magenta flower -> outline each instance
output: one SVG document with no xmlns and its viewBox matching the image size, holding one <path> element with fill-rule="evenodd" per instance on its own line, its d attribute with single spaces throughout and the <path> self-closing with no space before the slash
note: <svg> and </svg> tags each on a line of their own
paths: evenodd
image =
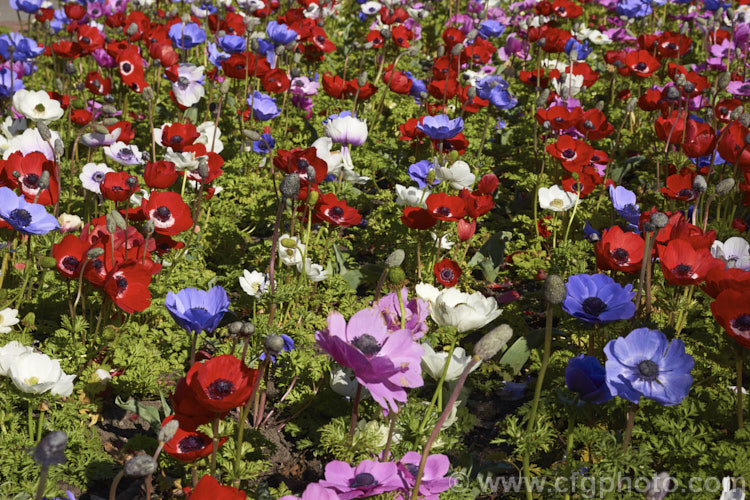
<svg viewBox="0 0 750 500">
<path fill-rule="evenodd" d="M 421 483 L 420 482 L 419 494 L 424 496 L 424 500 L 439 500 L 440 493 L 448 490 L 458 481 L 452 477 L 445 477 L 449 470 L 450 464 L 448 457 L 441 454 L 435 454 L 428 457 L 426 461 Z M 398 463 L 399 472 L 405 483 L 405 489 L 407 493 L 413 490 L 416 480 L 416 476 L 421 458 L 421 454 L 413 451 L 408 451 Z"/>
<path fill-rule="evenodd" d="M 278 500 L 299 500 L 297 499 L 306 500 L 339 500 L 340 496 L 333 490 L 324 487 L 316 483 L 311 483 L 306 488 L 300 498 L 293 495 L 286 495 Z"/>
<path fill-rule="evenodd" d="M 405 316 L 405 324 L 404 328 L 409 331 L 414 339 L 420 339 L 427 331 L 426 319 L 429 315 L 428 304 L 420 298 L 416 298 L 409 301 L 407 295 L 407 290 L 404 286 L 400 291 L 404 306 Z M 395 331 L 401 329 L 401 306 L 395 291 L 381 298 L 377 305 L 378 308 L 384 317 L 389 331 Z"/>
<path fill-rule="evenodd" d="M 383 493 L 399 490 L 403 487 L 403 482 L 398 474 L 398 466 L 393 462 L 381 463 L 370 460 L 366 460 L 354 467 L 345 462 L 333 461 L 327 464 L 325 470 L 325 479 L 320 481 L 318 485 L 334 490 L 338 493 L 341 500 L 369 497 Z"/>
<path fill-rule="evenodd" d="M 406 389 L 423 386 L 420 362 L 424 347 L 414 341 L 409 329 L 390 331 L 382 314 L 377 308 L 366 308 L 354 314 L 348 324 L 341 314 L 334 311 L 327 317 L 328 329 L 316 332 L 315 337 L 319 344 L 337 363 L 353 371 L 359 383 L 368 389 L 373 398 L 386 411 L 398 412 L 398 402 L 406 403 L 407 398 Z"/>
</svg>

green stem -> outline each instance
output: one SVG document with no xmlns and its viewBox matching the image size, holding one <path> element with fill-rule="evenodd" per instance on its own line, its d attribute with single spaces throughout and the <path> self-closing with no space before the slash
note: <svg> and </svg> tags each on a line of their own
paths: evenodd
<svg viewBox="0 0 750 500">
<path fill-rule="evenodd" d="M 210 461 L 210 472 L 211 476 L 214 476 L 216 469 L 217 456 L 217 452 L 219 447 L 219 424 L 220 418 L 217 414 L 217 417 L 213 420 L 212 425 L 212 449 Z"/>
<path fill-rule="evenodd" d="M 35 435 L 34 431 L 33 412 L 32 402 L 30 400 L 27 408 L 28 426 L 28 430 L 30 439 L 34 440 Z"/>
<path fill-rule="evenodd" d="M 418 429 L 418 434 L 421 434 L 431 415 L 434 406 L 439 396 L 442 397 L 442 389 L 452 357 L 456 344 L 455 339 L 451 344 L 447 359 L 442 372 L 441 377 L 436 388 L 429 406 Z"/>
<path fill-rule="evenodd" d="M 42 465 L 40 470 L 39 481 L 36 492 L 35 500 L 42 500 L 44 495 L 44 491 L 47 483 L 49 466 L 46 465 Z"/>
<path fill-rule="evenodd" d="M 40 410 L 40 414 L 38 422 L 36 438 L 37 443 L 41 441 L 42 433 L 44 424 L 45 416 L 45 412 L 44 410 Z"/>
<path fill-rule="evenodd" d="M 738 430 L 743 429 L 743 375 L 744 353 L 744 349 L 741 345 L 737 344 L 738 354 L 736 363 L 737 385 L 737 414 Z"/>
</svg>

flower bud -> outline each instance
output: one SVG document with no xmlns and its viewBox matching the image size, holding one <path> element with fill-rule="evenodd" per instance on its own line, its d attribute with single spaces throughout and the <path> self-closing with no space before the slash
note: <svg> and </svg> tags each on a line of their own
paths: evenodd
<svg viewBox="0 0 750 500">
<path fill-rule="evenodd" d="M 384 40 L 389 40 L 391 37 L 391 33 L 390 29 L 386 28 L 382 28 L 379 33 Z"/>
<path fill-rule="evenodd" d="M 179 423 L 177 419 L 173 419 L 161 427 L 158 436 L 158 441 L 162 443 L 166 443 L 170 441 L 174 437 L 177 432 L 179 428 Z"/>
<path fill-rule="evenodd" d="M 282 337 L 278 335 L 270 335 L 265 338 L 264 345 L 264 350 L 273 357 L 279 354 L 283 348 L 284 344 L 284 341 Z"/>
<path fill-rule="evenodd" d="M 669 219 L 667 215 L 661 212 L 656 212 L 650 216 L 650 221 L 656 229 L 660 229 L 666 227 L 669 221 Z"/>
<path fill-rule="evenodd" d="M 154 473 L 156 471 L 157 467 L 156 461 L 150 456 L 146 454 L 140 454 L 132 458 L 125 463 L 124 472 L 126 476 L 136 478 L 142 478 Z"/>
<path fill-rule="evenodd" d="M 44 141 L 49 141 L 51 138 L 51 133 L 48 126 L 44 122 L 40 121 L 38 122 L 37 123 L 37 130 Z"/>
<path fill-rule="evenodd" d="M 230 90 L 230 79 L 225 79 L 221 84 L 220 88 L 220 92 L 224 95 L 228 94 Z"/>
<path fill-rule="evenodd" d="M 367 71 L 362 71 L 357 80 L 358 87 L 362 87 L 366 85 L 367 83 L 368 76 Z"/>
<path fill-rule="evenodd" d="M 488 360 L 495 356 L 507 343 L 513 337 L 513 329 L 507 324 L 502 324 L 483 336 L 475 345 L 473 352 L 474 356 L 484 361 Z"/>
<path fill-rule="evenodd" d="M 233 337 L 239 336 L 242 330 L 243 326 L 243 322 L 239 321 L 234 321 L 227 326 L 227 329 L 230 336 L 235 336 Z"/>
<path fill-rule="evenodd" d="M 564 280 L 558 275 L 552 274 L 546 277 L 544 285 L 544 296 L 546 301 L 551 304 L 561 304 L 565 298 L 567 293 Z"/>
<path fill-rule="evenodd" d="M 462 43 L 457 43 L 452 47 L 451 51 L 451 55 L 454 57 L 458 57 L 463 51 L 465 47 Z"/>
<path fill-rule="evenodd" d="M 137 186 L 138 185 L 138 181 L 137 177 L 133 176 L 129 176 L 125 181 L 126 185 L 131 189 L 129 190 L 134 190 Z"/>
<path fill-rule="evenodd" d="M 470 222 L 466 221 L 466 219 L 460 219 L 457 223 L 457 231 L 458 237 L 461 242 L 465 242 L 472 238 L 476 231 L 476 221 L 475 219 Z"/>
<path fill-rule="evenodd" d="M 393 267 L 388 270 L 387 278 L 389 283 L 395 285 L 400 285 L 404 282 L 406 278 L 405 273 L 401 267 Z"/>
<path fill-rule="evenodd" d="M 245 129 L 244 128 L 243 133 L 246 137 L 252 141 L 257 141 L 261 139 L 261 134 L 254 130 L 249 129 Z"/>
<path fill-rule="evenodd" d="M 746 113 L 747 112 L 742 112 L 739 117 L 739 121 L 742 125 L 746 127 L 750 127 L 750 114 Z M 739 110 L 742 107 L 738 107 Z"/>
<path fill-rule="evenodd" d="M 120 121 L 116 118 L 114 117 L 107 117 L 103 119 L 102 120 L 102 124 L 106 127 L 115 125 Z"/>
<path fill-rule="evenodd" d="M 459 157 L 460 157 L 458 151 L 454 149 L 448 155 L 448 160 L 452 163 L 458 161 Z"/>
<path fill-rule="evenodd" d="M 245 322 L 244 321 L 242 328 L 240 332 L 240 335 L 248 337 L 254 334 L 255 332 L 255 327 L 253 323 L 249 321 Z"/>
<path fill-rule="evenodd" d="M 734 121 L 739 119 L 742 114 L 744 110 L 742 106 L 738 106 L 732 110 L 730 114 L 730 120 Z"/>
<path fill-rule="evenodd" d="M 41 264 L 42 268 L 49 269 L 53 269 L 56 267 L 57 263 L 56 259 L 50 256 L 46 256 L 41 259 Z"/>
<path fill-rule="evenodd" d="M 656 230 L 656 226 L 651 222 L 650 221 L 646 221 L 642 223 L 643 231 L 646 233 L 650 233 Z"/>
<path fill-rule="evenodd" d="M 721 196 L 725 195 L 729 193 L 734 189 L 735 185 L 735 181 L 732 177 L 721 180 L 716 186 L 715 191 L 716 195 Z"/>
<path fill-rule="evenodd" d="M 686 78 L 684 74 L 681 73 L 676 76 L 675 80 L 675 84 L 679 87 L 680 87 L 684 86 L 686 82 Z"/>
<path fill-rule="evenodd" d="M 281 45 L 274 47 L 274 52 L 277 56 L 281 56 L 284 52 L 285 50 L 285 46 Z"/>
<path fill-rule="evenodd" d="M 284 197 L 288 198 L 293 199 L 297 197 L 300 191 L 300 179 L 298 174 L 294 173 L 285 175 L 280 184 L 279 189 Z"/>
<path fill-rule="evenodd" d="M 744 138 L 744 142 L 746 145 L 750 144 L 750 133 L 747 133 Z"/>
<path fill-rule="evenodd" d="M 605 102 L 602 100 L 598 100 L 595 106 L 595 108 L 598 110 L 603 112 L 605 106 Z"/>
<path fill-rule="evenodd" d="M 467 98 L 471 100 L 472 99 L 474 99 L 477 95 L 477 90 L 475 86 L 470 86 L 466 91 Z"/>
<path fill-rule="evenodd" d="M 70 61 L 66 61 L 65 65 L 64 66 L 64 73 L 69 75 L 73 75 L 76 74 L 76 66 Z"/>
<path fill-rule="evenodd" d="M 297 247 L 297 243 L 294 239 L 290 238 L 284 238 L 280 240 L 280 243 L 283 248 L 293 249 Z"/>
<path fill-rule="evenodd" d="M 91 259 L 95 259 L 102 256 L 105 252 L 103 248 L 99 247 L 98 247 L 88 250 L 87 254 L 87 258 Z"/>
<path fill-rule="evenodd" d="M 110 212 L 109 214 L 107 214 L 105 218 L 107 231 L 110 235 L 114 235 L 117 231 L 117 224 L 114 218 Z"/>
<path fill-rule="evenodd" d="M 443 57 L 445 54 L 445 46 L 439 46 L 437 50 L 437 58 Z"/>
<path fill-rule="evenodd" d="M 13 170 L 12 173 L 13 177 L 17 179 L 21 177 L 21 173 L 19 171 L 15 170 Z"/>
<path fill-rule="evenodd" d="M 694 83 L 687 81 L 683 86 L 684 91 L 689 94 L 693 93 L 694 92 L 696 88 Z"/>
<path fill-rule="evenodd" d="M 154 233 L 155 229 L 155 225 L 154 220 L 150 219 L 145 222 L 144 227 L 144 231 L 147 237 L 149 237 Z"/>
<path fill-rule="evenodd" d="M 436 177 L 436 173 L 434 169 L 431 169 L 428 173 L 426 177 L 426 184 L 431 187 L 434 183 Z"/>
<path fill-rule="evenodd" d="M 697 193 L 702 193 L 706 191 L 707 187 L 707 182 L 704 176 L 698 175 L 693 179 L 692 189 Z"/>
<path fill-rule="evenodd" d="M 50 179 L 50 172 L 45 170 L 41 174 L 38 180 L 37 185 L 37 186 L 40 190 L 45 189 L 49 187 Z"/>
<path fill-rule="evenodd" d="M 206 179 L 210 174 L 210 171 L 207 163 L 200 162 L 197 169 L 199 175 L 202 179 Z"/>
<path fill-rule="evenodd" d="M 320 193 L 317 191 L 311 190 L 313 191 L 308 191 L 308 193 L 306 201 L 308 205 L 312 207 L 316 206 L 317 202 L 319 199 Z"/>
<path fill-rule="evenodd" d="M 399 266 L 403 263 L 405 256 L 405 252 L 400 249 L 396 249 L 386 258 L 385 263 L 387 268 L 394 268 Z"/>
<path fill-rule="evenodd" d="M 547 103 L 550 93 L 549 89 L 543 89 L 540 93 L 536 100 L 536 108 L 538 109 L 545 108 L 547 104 Z"/>
<path fill-rule="evenodd" d="M 38 465 L 45 467 L 64 463 L 66 459 L 64 452 L 67 445 L 67 436 L 65 432 L 61 431 L 54 431 L 43 438 L 34 448 L 31 455 Z"/>
<path fill-rule="evenodd" d="M 475 39 L 478 35 L 479 33 L 476 29 L 472 29 L 465 37 L 467 41 L 471 41 Z"/>
<path fill-rule="evenodd" d="M 671 100 L 677 100 L 680 96 L 680 92 L 678 88 L 673 86 L 669 86 L 667 90 L 665 96 L 666 99 Z"/>
<path fill-rule="evenodd" d="M 139 29 L 138 25 L 136 23 L 132 23 L 127 27 L 126 32 L 126 33 L 130 38 L 138 33 Z"/>
</svg>

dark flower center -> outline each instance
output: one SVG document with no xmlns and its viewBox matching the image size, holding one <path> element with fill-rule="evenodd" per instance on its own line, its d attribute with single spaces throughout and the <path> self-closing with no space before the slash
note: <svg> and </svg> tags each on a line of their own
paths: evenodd
<svg viewBox="0 0 750 500">
<path fill-rule="evenodd" d="M 168 207 L 164 206 L 159 206 L 154 212 L 153 216 L 161 222 L 163 223 L 168 221 L 171 217 L 171 212 Z"/>
<path fill-rule="evenodd" d="M 678 197 L 685 197 L 689 198 L 693 196 L 694 194 L 693 190 L 692 189 L 684 188 L 686 189 L 682 189 L 677 193 Z"/>
<path fill-rule="evenodd" d="M 23 180 L 23 184 L 28 187 L 31 188 L 36 188 L 39 178 L 40 177 L 36 174 L 30 173 L 25 176 Z"/>
<path fill-rule="evenodd" d="M 455 274 L 450 268 L 443 268 L 440 272 L 440 276 L 442 281 L 450 282 L 454 280 Z"/>
<path fill-rule="evenodd" d="M 75 271 L 80 263 L 79 259 L 75 257 L 71 256 L 66 256 L 62 261 L 62 266 L 67 270 L 71 272 Z"/>
<path fill-rule="evenodd" d="M 451 210 L 447 207 L 441 206 L 436 209 L 436 211 L 439 215 L 446 216 L 446 217 L 451 215 Z"/>
<path fill-rule="evenodd" d="M 569 148 L 563 151 L 562 152 L 562 156 L 568 159 L 571 159 L 575 157 L 575 151 L 572 149 Z"/>
<path fill-rule="evenodd" d="M 125 62 L 124 64 L 123 62 L 122 69 L 125 74 L 126 74 L 130 73 L 132 69 L 132 65 L 129 63 Z"/>
<path fill-rule="evenodd" d="M 182 453 L 187 453 L 200 450 L 206 447 L 206 442 L 200 436 L 194 435 L 190 435 L 180 440 L 178 444 L 178 450 Z"/>
<path fill-rule="evenodd" d="M 689 277 L 692 273 L 692 266 L 685 264 L 679 264 L 672 269 L 672 273 L 679 277 Z"/>
<path fill-rule="evenodd" d="M 413 476 L 416 476 L 418 469 L 417 465 L 409 463 L 405 464 L 404 465 L 405 469 Z"/>
<path fill-rule="evenodd" d="M 673 50 L 677 49 L 677 45 L 675 43 L 671 42 L 669 42 L 666 46 L 668 49 Z"/>
<path fill-rule="evenodd" d="M 622 248 L 618 248 L 610 252 L 610 255 L 615 262 L 619 264 L 626 264 L 629 260 L 629 252 Z"/>
<path fill-rule="evenodd" d="M 15 226 L 22 227 L 26 227 L 30 225 L 32 221 L 32 216 L 27 210 L 23 209 L 15 209 L 10 212 L 10 218 L 14 223 Z"/>
<path fill-rule="evenodd" d="M 115 280 L 117 287 L 118 294 L 119 293 L 123 291 L 127 288 L 128 284 L 128 283 L 127 279 L 123 276 L 118 276 Z"/>
<path fill-rule="evenodd" d="M 372 336 L 368 334 L 363 334 L 352 341 L 352 344 L 364 354 L 369 357 L 371 357 L 376 354 L 380 351 L 381 347 L 376 339 Z"/>
<path fill-rule="evenodd" d="M 329 211 L 329 216 L 335 220 L 339 220 L 344 217 L 343 216 L 344 214 L 344 210 L 339 206 L 333 206 Z"/>
<path fill-rule="evenodd" d="M 177 144 L 181 142 L 182 142 L 183 138 L 177 134 L 169 139 L 169 142 L 173 144 Z"/>
<path fill-rule="evenodd" d="M 635 70 L 638 71 L 644 71 L 649 68 L 648 67 L 647 64 L 643 62 L 638 62 L 634 67 Z"/>
<path fill-rule="evenodd" d="M 607 310 L 607 306 L 600 298 L 596 297 L 587 297 L 582 303 L 582 308 L 584 312 L 588 315 L 596 317 Z"/>
<path fill-rule="evenodd" d="M 214 381 L 208 386 L 207 390 L 209 398 L 213 400 L 221 400 L 225 398 L 231 394 L 235 391 L 235 386 L 230 380 L 224 379 L 219 378 Z"/>
<path fill-rule="evenodd" d="M 359 473 L 351 480 L 349 486 L 352 488 L 371 487 L 376 486 L 377 482 L 372 474 L 368 473 Z"/>
<path fill-rule="evenodd" d="M 120 158 L 125 159 L 129 159 L 133 157 L 133 153 L 130 149 L 126 148 L 124 148 L 119 151 L 118 150 L 117 156 Z"/>
<path fill-rule="evenodd" d="M 745 313 L 735 318 L 732 322 L 732 327 L 741 331 L 744 332 L 750 331 L 750 314 Z"/>
<path fill-rule="evenodd" d="M 750 93 L 750 84 L 745 84 L 741 86 L 740 86 L 738 90 L 741 93 Z"/>
<path fill-rule="evenodd" d="M 96 171 L 92 176 L 92 180 L 98 183 L 104 182 L 103 181 L 105 176 L 105 172 Z"/>
<path fill-rule="evenodd" d="M 643 380 L 655 380 L 659 372 L 659 367 L 654 361 L 648 360 L 643 360 L 638 365 L 638 370 L 640 375 Z"/>
<path fill-rule="evenodd" d="M 80 41 L 84 43 L 83 44 L 87 45 L 91 43 L 91 39 L 89 37 L 83 36 L 85 37 L 81 37 Z"/>
</svg>

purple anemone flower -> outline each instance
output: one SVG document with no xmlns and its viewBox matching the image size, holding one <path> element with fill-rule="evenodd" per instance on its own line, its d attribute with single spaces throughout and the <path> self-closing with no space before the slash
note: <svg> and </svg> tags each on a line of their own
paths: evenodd
<svg viewBox="0 0 750 500">
<path fill-rule="evenodd" d="M 639 222 L 641 213 L 638 205 L 635 193 L 621 186 L 614 187 L 613 185 L 610 185 L 609 190 L 609 194 L 613 205 L 618 214 L 630 223 L 637 225 Z"/>
<path fill-rule="evenodd" d="M 426 116 L 422 124 L 417 125 L 417 129 L 421 131 L 432 139 L 438 139 L 443 140 L 452 138 L 459 134 L 463 129 L 464 125 L 463 119 L 459 117 L 452 120 L 445 114 L 433 116 Z"/>
<path fill-rule="evenodd" d="M 278 117 L 281 111 L 276 103 L 276 99 L 258 91 L 254 91 L 252 96 L 247 99 L 248 105 L 252 111 L 253 118 L 258 121 L 265 121 Z"/>
<path fill-rule="evenodd" d="M 298 35 L 297 32 L 283 24 L 281 24 L 276 21 L 270 21 L 266 29 L 267 36 L 275 45 L 286 45 L 298 39 Z"/>
<path fill-rule="evenodd" d="M 383 315 L 385 319 L 387 326 L 390 331 L 396 331 L 401 329 L 401 304 L 403 302 L 405 317 L 404 329 L 410 331 L 414 339 L 421 338 L 427 331 L 426 319 L 429 315 L 428 304 L 419 297 L 408 301 L 407 290 L 404 286 L 400 292 L 402 301 L 400 303 L 397 293 L 393 292 L 382 297 L 377 304 L 378 308 Z"/>
<path fill-rule="evenodd" d="M 233 54 L 242 52 L 245 50 L 246 44 L 244 37 L 236 35 L 226 35 L 218 39 L 218 44 L 221 49 L 229 54 Z"/>
<path fill-rule="evenodd" d="M 325 479 L 320 481 L 318 485 L 334 490 L 338 493 L 341 500 L 369 497 L 399 489 L 404 485 L 398 474 L 398 468 L 396 464 L 391 462 L 381 463 L 370 460 L 366 460 L 354 467 L 345 462 L 333 461 L 327 464 L 325 470 Z"/>
<path fill-rule="evenodd" d="M 607 359 L 605 364 L 607 384 L 611 393 L 637 404 L 642 396 L 665 406 L 678 405 L 688 394 L 694 378 L 690 373 L 694 365 L 694 358 L 686 353 L 684 343 L 676 338 L 670 343 L 662 331 L 643 328 L 632 330 L 626 337 L 620 337 L 609 342 L 604 349 Z"/>
<path fill-rule="evenodd" d="M 484 20 L 480 25 L 478 32 L 481 37 L 485 39 L 490 38 L 496 38 L 502 35 L 505 30 L 505 26 L 501 23 L 495 20 Z"/>
<path fill-rule="evenodd" d="M 635 294 L 632 290 L 632 285 L 628 284 L 623 288 L 610 277 L 604 274 L 581 274 L 570 276 L 566 285 L 567 294 L 562 304 L 563 311 L 583 321 L 597 324 L 632 318 L 635 312 L 635 305 L 632 300 Z"/>
<path fill-rule="evenodd" d="M 728 84 L 726 90 L 735 96 L 746 97 L 750 97 L 750 82 L 737 81 L 733 81 Z"/>
<path fill-rule="evenodd" d="M 4 186 L 0 188 L 0 217 L 6 222 L 15 230 L 23 234 L 29 235 L 34 234 L 39 235 L 46 234 L 53 230 L 59 229 L 59 224 L 56 218 L 52 215 L 48 213 L 43 205 L 26 202 L 23 195 L 18 196 L 9 188 Z"/>
<path fill-rule="evenodd" d="M 425 499 L 432 499 L 439 500 L 439 494 L 448 490 L 456 484 L 457 480 L 452 477 L 445 477 L 450 468 L 450 462 L 447 456 L 440 454 L 435 454 L 428 456 L 419 489 L 419 494 L 424 496 Z M 399 470 L 404 481 L 406 493 L 412 491 L 416 481 L 416 477 L 421 459 L 421 454 L 413 451 L 408 451 L 398 463 Z"/>
<path fill-rule="evenodd" d="M 11 96 L 10 89 L 13 88 L 14 92 L 25 88 L 23 81 L 19 77 L 18 73 L 8 68 L 0 68 L 0 97 L 7 98 Z"/>
<path fill-rule="evenodd" d="M 588 356 L 580 355 L 575 357 L 570 358 L 565 373 L 565 378 L 566 386 L 572 391 L 578 393 L 583 400 L 589 402 L 597 404 L 603 403 L 613 398 L 606 383 L 606 371 L 597 358 L 593 356 Z"/>
<path fill-rule="evenodd" d="M 418 185 L 419 189 L 424 189 L 427 185 L 427 177 L 429 173 L 433 168 L 433 162 L 426 160 L 422 160 L 409 166 L 407 170 L 409 175 Z M 440 180 L 434 178 L 433 185 L 439 184 Z"/>
<path fill-rule="evenodd" d="M 174 320 L 182 327 L 189 332 L 198 332 L 202 331 L 213 332 L 216 328 L 227 311 L 230 303 L 226 291 L 218 285 L 207 291 L 191 288 L 186 288 L 176 293 L 168 292 L 165 301 L 165 305 Z"/>
<path fill-rule="evenodd" d="M 410 330 L 389 331 L 385 318 L 377 308 L 366 308 L 355 313 L 350 319 L 348 324 L 341 314 L 334 311 L 327 318 L 328 329 L 316 332 L 315 337 L 321 348 L 343 367 L 352 369 L 359 383 L 369 390 L 374 400 L 386 411 L 398 412 L 398 402 L 405 403 L 407 399 L 406 388 L 421 387 L 423 383 L 420 363 L 424 348 L 419 344 L 414 342 Z"/>
<path fill-rule="evenodd" d="M 299 500 L 297 499 L 306 500 L 339 500 L 340 496 L 333 490 L 321 486 L 317 483 L 311 483 L 306 488 L 300 497 L 292 495 L 287 495 L 280 498 L 279 500 Z"/>
<path fill-rule="evenodd" d="M 15 10 L 24 12 L 30 14 L 34 14 L 41 6 L 43 0 L 10 0 L 10 7 Z"/>
</svg>

